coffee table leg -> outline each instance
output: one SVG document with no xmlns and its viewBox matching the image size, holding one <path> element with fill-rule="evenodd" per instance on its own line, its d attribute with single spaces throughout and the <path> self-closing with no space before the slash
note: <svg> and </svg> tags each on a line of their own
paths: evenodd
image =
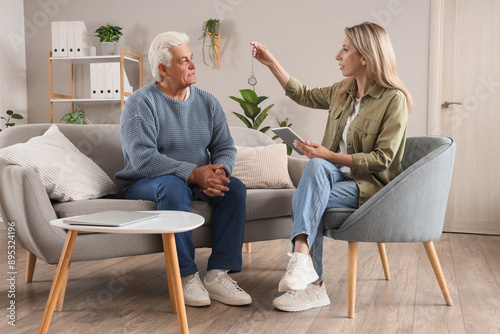
<svg viewBox="0 0 500 334">
<path fill-rule="evenodd" d="M 165 260 L 167 277 L 168 287 L 170 299 L 171 308 L 172 312 L 177 314 L 177 306 L 176 295 L 174 285 L 174 279 L 172 266 L 170 256 L 169 258 L 170 251 L 167 249 L 165 240 L 163 240 L 164 248 L 164 256 Z"/>
<path fill-rule="evenodd" d="M 74 230 L 69 230 L 66 239 L 56 271 L 49 296 L 46 304 L 41 322 L 38 333 L 47 333 L 48 328 L 61 290 L 61 288 L 64 283 L 64 279 L 68 274 L 69 263 L 78 232 Z"/>
<path fill-rule="evenodd" d="M 185 307 L 179 267 L 174 234 L 172 233 L 167 233 L 162 235 L 168 282 L 170 298 L 171 298 L 172 310 L 177 313 L 180 330 L 181 333 L 189 333 L 187 318 Z"/>
</svg>

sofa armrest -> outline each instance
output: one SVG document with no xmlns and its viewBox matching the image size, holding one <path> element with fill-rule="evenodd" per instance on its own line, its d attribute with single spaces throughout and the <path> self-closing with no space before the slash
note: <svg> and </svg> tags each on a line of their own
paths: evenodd
<svg viewBox="0 0 500 334">
<path fill-rule="evenodd" d="M 40 178 L 36 172 L 29 168 L 12 165 L 6 165 L 0 162 L 0 178 L 1 182 L 0 191 L 0 205 L 4 222 L 5 224 L 14 222 L 16 231 L 16 239 L 25 249 L 46 262 L 59 257 L 61 248 L 65 238 L 66 233 L 61 229 L 50 226 L 50 221 L 57 218 L 49 198 Z"/>
<path fill-rule="evenodd" d="M 288 157 L 288 169 L 290 176 L 291 179 L 295 187 L 297 187 L 299 183 L 302 173 L 305 167 L 309 160 L 309 159 L 293 157 Z"/>
</svg>

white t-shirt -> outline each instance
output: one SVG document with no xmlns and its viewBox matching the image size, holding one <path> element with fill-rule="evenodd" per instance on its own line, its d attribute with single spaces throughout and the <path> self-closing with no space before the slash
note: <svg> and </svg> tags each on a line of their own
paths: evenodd
<svg viewBox="0 0 500 334">
<path fill-rule="evenodd" d="M 347 148 L 346 144 L 347 138 L 347 132 L 351 122 L 352 122 L 354 118 L 358 115 L 360 106 L 360 101 L 361 99 L 356 98 L 354 102 L 354 110 L 352 114 L 348 117 L 347 122 L 342 135 L 341 139 L 339 143 L 339 148 L 336 152 L 342 154 L 347 154 Z M 351 178 L 351 171 L 350 167 L 339 165 L 338 166 L 343 174 L 348 177 Z"/>
</svg>

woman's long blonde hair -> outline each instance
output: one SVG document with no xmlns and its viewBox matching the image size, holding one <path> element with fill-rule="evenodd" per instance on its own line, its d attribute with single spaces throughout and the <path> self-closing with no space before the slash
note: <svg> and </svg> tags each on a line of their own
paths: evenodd
<svg viewBox="0 0 500 334">
<path fill-rule="evenodd" d="M 367 63 L 366 72 L 369 79 L 386 88 L 395 88 L 401 90 L 406 97 L 408 112 L 412 112 L 413 102 L 409 92 L 399 77 L 396 70 L 396 61 L 394 52 L 388 35 L 384 28 L 374 23 L 368 22 L 367 22 L 345 29 L 346 36 L 348 37 L 358 53 L 364 57 Z M 347 98 L 347 92 L 353 85 L 355 78 L 350 77 L 345 80 L 339 91 L 336 101 L 336 105 L 343 105 Z"/>
</svg>

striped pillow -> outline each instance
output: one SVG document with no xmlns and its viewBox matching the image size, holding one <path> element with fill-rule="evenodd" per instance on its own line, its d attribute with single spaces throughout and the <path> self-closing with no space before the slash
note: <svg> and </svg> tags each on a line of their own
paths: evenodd
<svg viewBox="0 0 500 334">
<path fill-rule="evenodd" d="M 257 188 L 263 189 L 268 188 L 294 188 L 288 172 L 288 158 L 285 144 L 275 144 L 270 145 L 257 147 L 245 147 L 237 146 L 236 164 L 233 170 L 232 176 L 238 178 L 245 184 L 248 189 Z"/>
<path fill-rule="evenodd" d="M 27 142 L 13 145 L 0 150 L 0 160 L 8 164 L 31 168 L 38 173 L 47 191 L 49 198 L 63 202 L 95 198 L 110 194 L 116 193 L 116 186 L 107 174 L 89 158 L 80 152 L 60 131 L 56 125 L 52 125 L 42 136 L 33 137 Z"/>
</svg>

